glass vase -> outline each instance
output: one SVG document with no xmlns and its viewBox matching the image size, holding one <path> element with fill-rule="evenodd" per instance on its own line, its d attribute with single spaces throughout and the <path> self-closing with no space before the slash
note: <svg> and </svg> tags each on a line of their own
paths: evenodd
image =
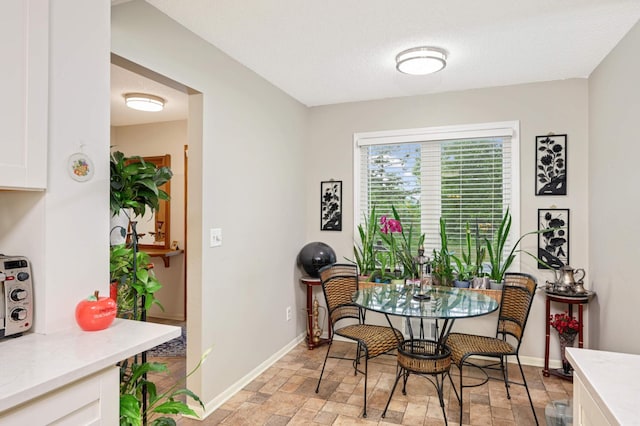
<svg viewBox="0 0 640 426">
<path fill-rule="evenodd" d="M 566 357 L 565 351 L 566 347 L 573 347 L 575 339 L 577 332 L 571 333 L 560 333 L 559 335 L 560 347 L 562 362 L 563 373 L 567 375 L 571 373 L 571 366 Z"/>
</svg>

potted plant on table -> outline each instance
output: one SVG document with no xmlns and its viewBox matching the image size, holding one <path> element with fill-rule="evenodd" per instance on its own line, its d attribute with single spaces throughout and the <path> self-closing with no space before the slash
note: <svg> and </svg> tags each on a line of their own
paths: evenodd
<svg viewBox="0 0 640 426">
<path fill-rule="evenodd" d="M 418 247 L 422 247 L 426 235 L 422 234 L 415 239 L 413 232 L 413 226 L 410 225 L 407 233 L 401 222 L 400 216 L 395 206 L 392 206 L 392 218 L 385 215 L 380 217 L 380 223 L 379 234 L 383 243 L 386 248 L 386 256 L 382 255 L 378 257 L 380 264 L 380 274 L 384 275 L 386 270 L 389 269 L 391 279 L 395 279 L 404 283 L 405 279 L 413 279 L 419 277 L 419 267 L 416 262 L 415 257 L 418 252 Z"/>
<path fill-rule="evenodd" d="M 369 217 L 368 218 L 365 214 L 363 223 L 358 225 L 357 229 L 360 239 L 360 244 L 355 243 L 353 249 L 355 262 L 358 267 L 359 274 L 364 277 L 369 277 L 376 269 L 375 247 L 377 239 L 378 229 L 376 210 L 375 206 L 374 206 Z"/>
<path fill-rule="evenodd" d="M 485 238 L 485 242 L 488 256 L 490 269 L 489 276 L 492 288 L 497 289 L 501 289 L 503 284 L 504 275 L 507 271 L 515 259 L 516 253 L 522 251 L 532 257 L 539 263 L 552 270 L 543 260 L 528 252 L 518 249 L 520 242 L 528 235 L 549 232 L 550 228 L 527 232 L 518 238 L 507 255 L 503 253 L 508 239 L 512 221 L 509 209 L 507 208 L 492 240 Z"/>
<path fill-rule="evenodd" d="M 439 221 L 441 246 L 439 250 L 434 249 L 432 256 L 432 272 L 435 285 L 452 286 L 454 279 L 454 270 L 452 266 L 452 255 L 449 250 L 448 245 L 448 238 L 446 230 L 446 223 L 445 219 L 441 217 Z"/>
</svg>

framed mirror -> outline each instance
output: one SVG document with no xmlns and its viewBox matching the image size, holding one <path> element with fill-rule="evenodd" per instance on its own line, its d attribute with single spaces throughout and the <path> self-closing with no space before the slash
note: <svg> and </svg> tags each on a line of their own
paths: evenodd
<svg viewBox="0 0 640 426">
<path fill-rule="evenodd" d="M 139 248 L 169 249 L 171 244 L 170 233 L 170 201 L 160 200 L 158 209 L 153 213 L 148 210 L 143 217 L 138 219 L 137 230 L 140 236 L 139 241 Z M 143 157 L 144 161 L 152 163 L 159 167 L 165 166 L 171 168 L 171 157 L 168 153 L 167 155 L 157 156 Z M 171 197 L 170 181 L 159 187 Z"/>
</svg>

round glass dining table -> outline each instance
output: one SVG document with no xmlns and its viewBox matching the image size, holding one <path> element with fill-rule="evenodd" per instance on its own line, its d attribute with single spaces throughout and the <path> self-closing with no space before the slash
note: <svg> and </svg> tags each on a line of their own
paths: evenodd
<svg viewBox="0 0 640 426">
<path fill-rule="evenodd" d="M 415 318 L 436 320 L 436 334 L 438 341 L 442 343 L 450 331 L 456 319 L 476 317 L 490 314 L 498 309 L 499 304 L 496 299 L 481 292 L 471 289 L 433 286 L 427 289 L 422 297 L 413 286 L 389 284 L 364 285 L 352 295 L 352 299 L 355 304 L 367 310 L 381 313 L 385 315 L 390 325 L 389 315 L 406 317 L 408 330 L 413 340 L 413 332 L 410 319 Z M 420 338 L 424 337 L 423 321 L 420 321 Z M 438 320 L 443 320 L 442 326 L 438 327 Z M 438 337 L 438 328 L 442 329 Z"/>
</svg>

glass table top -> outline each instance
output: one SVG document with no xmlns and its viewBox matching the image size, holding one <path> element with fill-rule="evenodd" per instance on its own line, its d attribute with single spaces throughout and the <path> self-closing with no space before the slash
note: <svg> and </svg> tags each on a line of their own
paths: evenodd
<svg viewBox="0 0 640 426">
<path fill-rule="evenodd" d="M 388 284 L 383 284 L 360 289 L 353 294 L 353 302 L 369 310 L 391 315 L 438 319 L 451 319 L 475 317 L 485 315 L 497 310 L 499 305 L 495 299 L 483 293 L 469 289 L 444 287 L 432 287 L 425 292 L 430 296 L 428 299 L 420 300 L 413 297 L 415 290 L 411 286 Z"/>
</svg>

